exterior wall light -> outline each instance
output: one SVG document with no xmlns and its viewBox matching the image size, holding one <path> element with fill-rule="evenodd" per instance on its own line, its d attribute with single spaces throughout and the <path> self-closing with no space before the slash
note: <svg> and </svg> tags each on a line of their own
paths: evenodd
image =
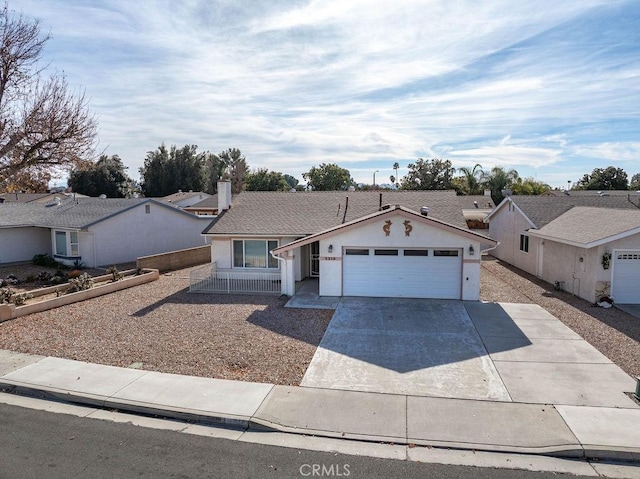
<svg viewBox="0 0 640 479">
<path fill-rule="evenodd" d="M 469 247 L 469 254 L 470 256 L 474 256 L 475 252 L 475 250 L 472 244 Z"/>
<path fill-rule="evenodd" d="M 328 247 L 328 253 L 332 253 L 333 251 L 333 246 L 331 243 Z"/>
</svg>

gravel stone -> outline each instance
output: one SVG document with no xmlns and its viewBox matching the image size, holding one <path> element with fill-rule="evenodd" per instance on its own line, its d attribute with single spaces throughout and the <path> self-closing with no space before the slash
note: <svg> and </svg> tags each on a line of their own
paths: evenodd
<svg viewBox="0 0 640 479">
<path fill-rule="evenodd" d="M 178 374 L 290 385 L 299 385 L 332 316 L 333 311 L 283 308 L 287 299 L 264 295 L 225 295 L 188 293 L 190 268 L 163 275 L 156 281 L 82 302 L 0 323 L 0 349 L 65 358 L 123 367 L 134 365 L 143 369 Z"/>
</svg>

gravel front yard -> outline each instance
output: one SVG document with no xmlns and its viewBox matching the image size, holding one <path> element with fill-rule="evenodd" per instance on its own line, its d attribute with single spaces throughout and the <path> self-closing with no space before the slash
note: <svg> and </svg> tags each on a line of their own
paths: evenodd
<svg viewBox="0 0 640 479">
<path fill-rule="evenodd" d="M 291 385 L 298 385 L 311 360 L 334 311 L 289 309 L 283 308 L 285 301 L 275 296 L 191 294 L 187 292 L 190 268 L 162 276 L 157 281 L 86 301 L 0 323 L 0 349 L 65 358 L 124 367 L 141 362 L 143 369 L 179 374 Z"/>
<path fill-rule="evenodd" d="M 548 311 L 577 333 L 631 376 L 640 375 L 640 320 L 616 308 L 605 309 L 597 307 L 568 293 L 555 291 L 553 286 L 490 256 L 485 256 L 482 263 L 481 282 L 481 300 L 488 301 L 518 303 L 536 303 Z"/>
</svg>

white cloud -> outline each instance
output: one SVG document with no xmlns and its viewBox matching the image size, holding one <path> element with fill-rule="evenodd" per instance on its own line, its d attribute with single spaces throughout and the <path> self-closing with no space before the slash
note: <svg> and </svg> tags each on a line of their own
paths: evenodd
<svg viewBox="0 0 640 479">
<path fill-rule="evenodd" d="M 147 153 L 161 143 L 197 143 L 201 149 L 217 151 L 233 146 L 241 148 L 252 167 L 269 167 L 298 175 L 321 162 L 335 162 L 371 178 L 371 172 L 397 161 L 404 166 L 418 157 L 447 156 L 458 166 L 498 164 L 533 170 L 542 167 L 560 176 L 585 158 L 616 158 L 629 162 L 637 161 L 637 145 L 632 138 L 639 129 L 640 64 L 636 31 L 623 20 L 636 14 L 633 1 L 612 7 L 604 0 L 576 2 L 538 1 L 514 2 L 382 1 L 328 1 L 254 2 L 235 0 L 171 2 L 167 0 L 81 2 L 65 0 L 20 0 L 23 12 L 38 14 L 53 35 L 46 54 L 54 67 L 65 71 L 72 84 L 84 85 L 100 120 L 101 144 L 124 159 L 134 175 Z"/>
</svg>

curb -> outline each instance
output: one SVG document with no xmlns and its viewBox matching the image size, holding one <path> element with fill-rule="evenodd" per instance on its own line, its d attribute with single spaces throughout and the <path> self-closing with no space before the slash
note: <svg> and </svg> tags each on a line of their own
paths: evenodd
<svg viewBox="0 0 640 479">
<path fill-rule="evenodd" d="M 596 445 L 570 444 L 557 446 L 531 447 L 510 446 L 476 443 L 429 440 L 414 440 L 407 438 L 376 436 L 293 427 L 256 417 L 237 416 L 198 410 L 187 410 L 170 407 L 161 407 L 140 402 L 115 400 L 102 396 L 98 396 L 54 388 L 34 387 L 0 378 L 0 392 L 76 405 L 86 405 L 106 409 L 110 409 L 147 416 L 220 427 L 238 430 L 248 430 L 268 432 L 278 432 L 310 436 L 377 443 L 411 446 L 424 446 L 442 449 L 522 454 L 575 459 L 640 462 L 640 448 L 636 449 Z"/>
</svg>

